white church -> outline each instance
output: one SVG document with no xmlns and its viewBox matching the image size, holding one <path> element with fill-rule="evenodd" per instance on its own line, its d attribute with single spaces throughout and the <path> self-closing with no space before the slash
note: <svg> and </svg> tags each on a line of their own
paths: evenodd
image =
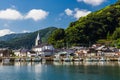
<svg viewBox="0 0 120 80">
<path fill-rule="evenodd" d="M 53 45 L 48 44 L 44 43 L 43 44 L 41 38 L 39 34 L 39 32 L 35 41 L 35 46 L 31 49 L 35 52 L 36 52 L 38 56 L 52 56 L 54 54 L 54 50 L 55 50 L 53 46 Z"/>
</svg>

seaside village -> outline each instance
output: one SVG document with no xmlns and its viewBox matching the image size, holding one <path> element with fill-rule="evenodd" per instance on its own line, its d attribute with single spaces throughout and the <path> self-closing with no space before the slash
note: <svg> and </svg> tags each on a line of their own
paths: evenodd
<svg viewBox="0 0 120 80">
<path fill-rule="evenodd" d="M 120 59 L 120 49 L 118 49 L 114 47 L 109 47 L 104 45 L 98 44 L 94 44 L 90 47 L 82 47 L 76 46 L 66 49 L 56 49 L 51 45 L 46 43 L 42 43 L 42 41 L 39 35 L 39 32 L 38 34 L 35 41 L 35 46 L 30 50 L 24 48 L 16 50 L 10 50 L 7 48 L 1 48 L 0 51 L 0 61 L 6 62 L 13 61 L 23 61 L 21 62 L 25 61 L 27 62 L 27 61 L 31 62 L 30 61 L 36 62 L 43 61 L 62 61 L 60 62 L 64 61 L 66 62 L 77 61 L 92 61 L 90 62 L 95 61 L 118 61 L 119 63 Z"/>
</svg>

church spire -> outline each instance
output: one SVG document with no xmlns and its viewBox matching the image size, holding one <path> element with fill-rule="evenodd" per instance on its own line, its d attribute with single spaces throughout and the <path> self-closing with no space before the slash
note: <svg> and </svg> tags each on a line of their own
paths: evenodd
<svg viewBox="0 0 120 80">
<path fill-rule="evenodd" d="M 35 46 L 37 46 L 41 44 L 42 43 L 39 33 L 39 31 L 37 37 L 35 41 Z"/>
<path fill-rule="evenodd" d="M 36 40 L 39 40 L 40 39 L 39 32 L 38 33 Z"/>
</svg>

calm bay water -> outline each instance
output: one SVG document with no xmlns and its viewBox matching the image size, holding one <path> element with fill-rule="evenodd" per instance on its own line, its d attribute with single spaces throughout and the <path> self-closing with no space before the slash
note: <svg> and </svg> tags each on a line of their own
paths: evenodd
<svg viewBox="0 0 120 80">
<path fill-rule="evenodd" d="M 0 63 L 0 80 L 120 80 L 120 63 L 116 62 L 104 62 L 106 63 L 100 62 L 101 63 L 95 62 L 91 62 L 93 63 L 88 62 L 84 63 L 80 62 L 72 63 L 59 63 L 55 62 L 47 63 L 35 63 L 15 62 L 16 63 L 12 63 L 6 64 Z"/>
</svg>

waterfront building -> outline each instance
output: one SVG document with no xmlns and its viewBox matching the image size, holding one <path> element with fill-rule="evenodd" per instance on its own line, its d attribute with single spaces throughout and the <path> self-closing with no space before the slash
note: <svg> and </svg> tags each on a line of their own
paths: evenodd
<svg viewBox="0 0 120 80">
<path fill-rule="evenodd" d="M 116 53 L 120 50 L 116 49 L 118 48 L 112 47 L 102 46 L 104 47 L 100 47 L 102 48 L 98 50 L 97 48 L 97 53 L 98 51 L 97 55 L 99 53 L 100 56 L 106 56 L 110 57 L 108 56 L 112 57 L 116 56 Z"/>
<path fill-rule="evenodd" d="M 76 56 L 79 57 L 83 57 L 88 55 L 88 49 L 86 48 L 81 48 L 76 51 L 75 52 Z"/>
<path fill-rule="evenodd" d="M 75 50 L 71 49 L 59 49 L 61 50 L 57 50 L 54 56 L 54 59 L 52 60 L 57 61 L 62 61 L 60 60 L 67 61 L 72 61 L 73 60 L 73 56 L 75 56 Z"/>
<path fill-rule="evenodd" d="M 40 38 L 39 32 L 35 41 L 35 46 L 31 49 L 35 52 L 37 52 L 35 53 L 39 56 L 49 56 L 53 55 L 55 49 L 54 49 L 53 45 L 51 45 L 46 43 L 42 43 L 41 36 Z"/>
<path fill-rule="evenodd" d="M 20 57 L 27 57 L 27 54 L 29 50 L 24 48 L 21 48 L 23 49 L 13 50 L 15 56 Z"/>
<path fill-rule="evenodd" d="M 0 57 L 10 57 L 10 52 L 8 48 L 0 48 Z"/>
<path fill-rule="evenodd" d="M 20 56 L 22 57 L 26 57 L 27 56 L 27 52 L 30 50 L 24 48 L 20 50 Z"/>
<path fill-rule="evenodd" d="M 36 52 L 31 50 L 27 52 L 27 57 L 33 57 L 37 56 Z"/>
<path fill-rule="evenodd" d="M 16 50 L 13 50 L 15 56 L 19 57 L 20 55 L 20 49 Z"/>
</svg>

